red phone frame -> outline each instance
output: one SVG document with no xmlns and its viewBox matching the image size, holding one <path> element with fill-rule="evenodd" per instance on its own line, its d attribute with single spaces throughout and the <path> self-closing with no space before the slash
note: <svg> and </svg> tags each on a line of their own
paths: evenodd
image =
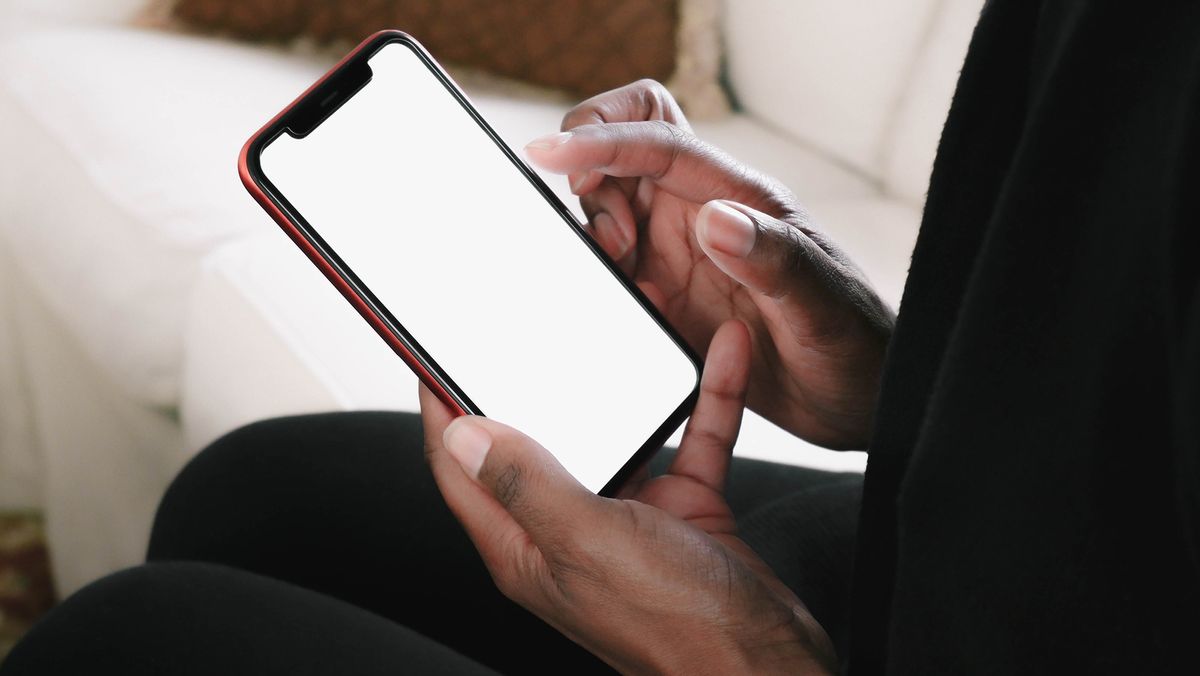
<svg viewBox="0 0 1200 676">
<path fill-rule="evenodd" d="M 433 393 L 457 415 L 464 415 L 469 413 L 410 350 L 352 286 L 331 264 L 261 186 L 252 173 L 248 161 L 252 148 L 283 119 L 299 107 L 308 103 L 312 94 L 318 90 L 343 67 L 366 50 L 377 45 L 381 38 L 389 38 L 400 31 L 378 31 L 363 41 L 262 127 L 243 145 L 238 157 L 238 171 L 243 184 L 251 195 L 375 331 Z"/>
<path fill-rule="evenodd" d="M 452 91 L 458 95 L 460 103 L 502 147 L 508 148 L 470 103 L 465 94 L 430 54 L 411 36 L 399 30 L 383 30 L 369 36 L 247 140 L 239 153 L 238 164 L 239 175 L 248 192 L 375 331 L 433 393 L 458 416 L 479 411 L 464 392 L 452 392 L 396 332 L 393 328 L 338 270 L 266 189 L 263 183 L 269 183 L 257 168 L 257 152 L 283 129 L 282 121 L 326 93 L 323 88 L 366 52 L 368 56 L 390 42 L 401 42 L 414 49 Z M 690 413 L 698 397 L 702 364 L 694 352 L 634 284 L 626 279 L 613 263 L 594 242 L 583 235 L 585 241 L 633 296 L 672 339 L 694 366 L 696 377 L 694 389 L 601 491 L 601 495 L 612 495 L 628 476 L 645 462 L 653 451 L 657 450 Z M 578 229 L 578 225 L 567 209 L 534 174 L 533 179 L 546 198 Z M 447 375 L 440 374 L 453 388 L 458 389 Z"/>
</svg>

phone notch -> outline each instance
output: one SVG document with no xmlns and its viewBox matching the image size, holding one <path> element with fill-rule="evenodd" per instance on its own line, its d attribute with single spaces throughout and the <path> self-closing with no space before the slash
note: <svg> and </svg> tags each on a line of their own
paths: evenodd
<svg viewBox="0 0 1200 676">
<path fill-rule="evenodd" d="M 349 63 L 320 85 L 319 89 L 309 98 L 309 103 L 294 111 L 287 123 L 284 131 L 296 139 L 304 138 L 362 89 L 372 79 L 373 73 L 367 59 L 357 59 Z"/>
</svg>

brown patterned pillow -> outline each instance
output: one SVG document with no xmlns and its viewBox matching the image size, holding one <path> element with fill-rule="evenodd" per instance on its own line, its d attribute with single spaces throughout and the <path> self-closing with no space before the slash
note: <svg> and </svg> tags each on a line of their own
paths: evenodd
<svg viewBox="0 0 1200 676">
<path fill-rule="evenodd" d="M 728 110 L 727 101 L 720 87 L 719 0 L 523 0 L 515 3 L 484 0 L 358 0 L 350 3 L 336 0 L 173 0 L 172 16 L 193 28 L 253 40 L 286 42 L 305 37 L 321 45 L 357 41 L 382 28 L 399 28 L 417 37 L 439 60 L 569 92 L 583 98 L 646 76 L 668 83 L 691 116 L 711 118 Z"/>
</svg>

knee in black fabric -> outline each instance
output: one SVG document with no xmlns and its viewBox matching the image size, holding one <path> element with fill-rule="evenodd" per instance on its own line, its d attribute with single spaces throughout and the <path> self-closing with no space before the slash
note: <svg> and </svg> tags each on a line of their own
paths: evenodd
<svg viewBox="0 0 1200 676">
<path fill-rule="evenodd" d="M 574 673 L 591 673 L 598 661 L 498 593 L 470 540 L 444 503 L 425 461 L 419 417 L 406 413 L 339 413 L 276 419 L 250 425 L 222 438 L 198 455 L 181 473 L 163 499 L 154 526 L 148 558 L 152 561 L 188 560 L 218 563 L 296 584 L 371 611 L 505 670 L 528 663 L 528 641 L 538 645 L 548 661 L 572 665 Z"/>
<path fill-rule="evenodd" d="M 248 548 L 247 533 L 257 543 L 263 536 L 296 534 L 302 541 L 321 543 L 331 534 L 321 530 L 332 525 L 336 534 L 338 519 L 363 519 L 363 514 L 348 514 L 343 507 L 375 499 L 387 500 L 399 490 L 426 495 L 434 488 L 423 458 L 420 418 L 410 414 L 366 412 L 297 416 L 256 422 L 227 434 L 199 453 L 175 478 L 160 503 L 150 541 L 148 560 L 194 559 L 236 564 Z M 298 528 L 309 530 L 307 534 L 293 533 Z"/>
<path fill-rule="evenodd" d="M 841 479 L 781 498 L 759 508 L 739 523 L 743 537 L 789 588 L 797 594 L 830 635 L 840 655 L 846 654 L 854 545 L 862 493 L 862 476 L 844 475 Z"/>
<path fill-rule="evenodd" d="M 307 673 L 313 674 L 492 673 L 479 665 L 430 640 L 375 615 L 323 595 L 263 577 L 210 564 L 173 562 L 150 564 L 113 574 L 81 590 L 65 601 L 30 632 L 0 668 L 2 676 L 67 673 L 111 674 L 220 674 Z"/>
<path fill-rule="evenodd" d="M 470 576 L 478 588 L 490 582 L 474 549 L 442 500 L 424 458 L 419 417 L 395 413 L 341 413 L 276 419 L 250 425 L 227 435 L 203 451 L 182 471 L 162 500 L 152 533 L 148 559 L 206 561 L 244 569 L 314 589 L 386 614 L 397 590 L 394 580 L 428 580 L 449 568 L 461 577 Z"/>
</svg>

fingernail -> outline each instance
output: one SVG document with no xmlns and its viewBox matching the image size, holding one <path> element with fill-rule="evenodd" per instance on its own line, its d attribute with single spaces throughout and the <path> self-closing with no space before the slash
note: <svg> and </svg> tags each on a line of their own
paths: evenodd
<svg viewBox="0 0 1200 676">
<path fill-rule="evenodd" d="M 573 133 L 569 131 L 551 134 L 537 138 L 530 142 L 525 146 L 526 150 L 531 150 L 548 151 L 562 145 L 572 138 Z"/>
<path fill-rule="evenodd" d="M 754 222 L 744 213 L 720 201 L 712 201 L 707 203 L 698 215 L 697 232 L 699 238 L 710 246 L 725 254 L 740 257 L 744 257 L 750 253 L 754 246 L 756 238 L 756 228 Z"/>
<path fill-rule="evenodd" d="M 606 212 L 598 212 L 593 219 L 593 226 L 596 232 L 597 238 L 610 243 L 608 249 L 613 259 L 618 260 L 627 254 L 631 245 L 626 236 L 613 217 Z"/>
<path fill-rule="evenodd" d="M 573 194 L 577 194 L 588 178 L 589 174 L 586 172 L 579 175 L 570 182 L 570 190 Z"/>
<path fill-rule="evenodd" d="M 472 420 L 471 416 L 463 416 L 454 420 L 444 431 L 443 442 L 447 450 L 460 464 L 466 473 L 473 478 L 477 478 L 492 443 L 492 439 L 488 432 Z"/>
</svg>

